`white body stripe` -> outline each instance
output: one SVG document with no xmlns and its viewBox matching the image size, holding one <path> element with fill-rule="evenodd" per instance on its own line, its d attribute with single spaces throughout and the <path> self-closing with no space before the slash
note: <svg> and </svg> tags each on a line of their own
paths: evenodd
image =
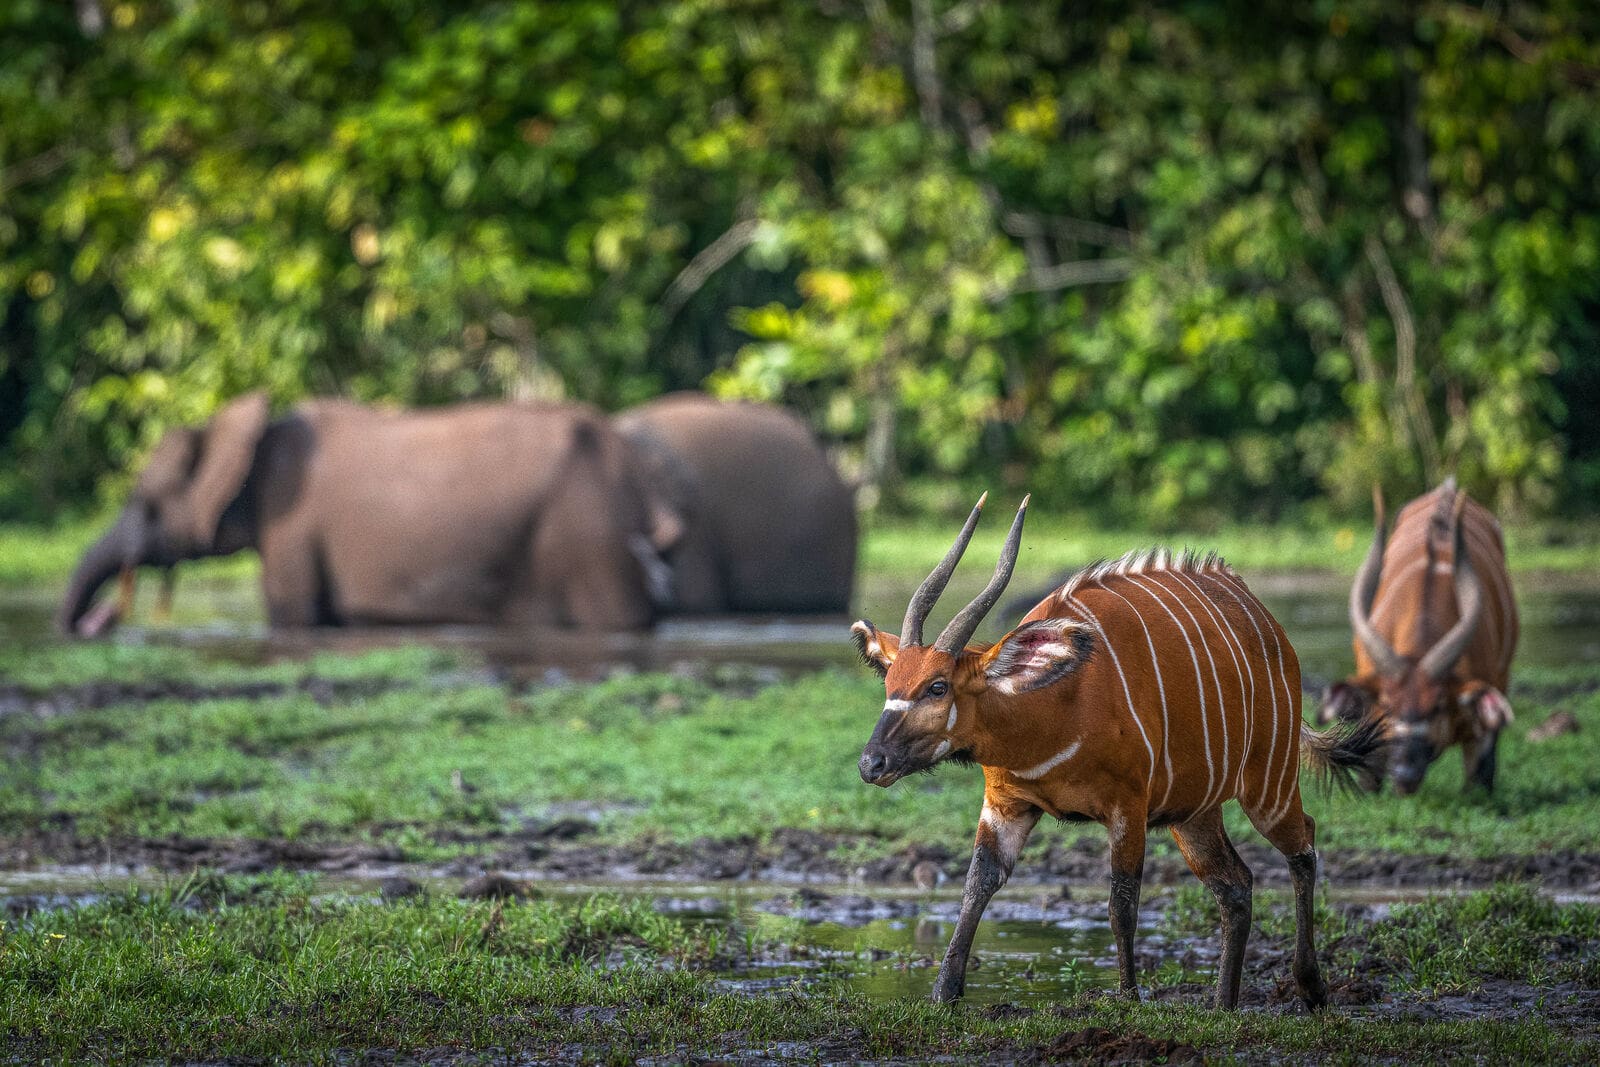
<svg viewBox="0 0 1600 1067">
<path fill-rule="evenodd" d="M 1255 612 L 1250 603 L 1253 597 L 1241 597 L 1231 582 L 1212 576 L 1211 580 L 1215 582 L 1239 604 L 1256 633 L 1261 647 L 1261 656 L 1273 705 L 1271 717 L 1272 731 L 1267 750 L 1268 754 L 1267 765 L 1262 777 L 1262 786 L 1256 804 L 1264 806 L 1267 802 L 1267 794 L 1270 771 L 1276 758 L 1277 741 L 1281 714 L 1277 702 L 1277 687 L 1271 677 L 1271 663 L 1265 633 L 1257 621 Z"/>
<path fill-rule="evenodd" d="M 1155 676 L 1161 708 L 1162 740 L 1162 760 L 1166 778 L 1166 785 L 1159 808 L 1164 808 L 1170 797 L 1174 778 L 1170 750 L 1170 730 L 1167 698 L 1158 655 L 1148 627 L 1143 617 L 1126 597 L 1100 582 L 1097 587 L 1123 601 L 1138 620 L 1144 633 L 1151 656 L 1152 672 Z"/>
<path fill-rule="evenodd" d="M 1176 615 L 1150 589 L 1135 581 L 1171 619 L 1188 648 L 1194 670 L 1200 709 L 1200 718 L 1202 729 L 1202 739 L 1207 767 L 1207 785 L 1203 807 L 1208 806 L 1214 791 L 1217 777 L 1209 729 L 1203 677 L 1195 647 L 1187 632 Z"/>
<path fill-rule="evenodd" d="M 1110 657 L 1120 679 L 1129 714 L 1138 730 L 1147 750 L 1148 761 L 1147 780 L 1147 789 L 1155 768 L 1155 756 L 1153 747 L 1135 706 L 1124 670 L 1106 631 L 1092 611 L 1070 595 L 1067 599 L 1095 630 Z"/>
<path fill-rule="evenodd" d="M 1023 770 L 1010 772 L 1018 777 L 1031 780 L 1040 778 L 1072 757 L 1078 750 L 1082 744 L 1081 739 L 1071 743 L 1068 747 L 1050 758 L 1033 767 Z"/>
<path fill-rule="evenodd" d="M 1181 572 L 1169 572 L 1171 577 L 1194 592 L 1197 600 L 1212 620 L 1234 664 L 1238 681 L 1241 710 L 1241 734 L 1238 747 L 1239 757 L 1234 771 L 1232 789 L 1236 796 L 1241 790 L 1244 771 L 1249 758 L 1250 726 L 1254 711 L 1253 676 L 1248 698 L 1244 670 L 1248 663 L 1247 653 L 1244 665 L 1240 660 L 1243 648 L 1231 626 L 1194 579 Z"/>
<path fill-rule="evenodd" d="M 1212 670 L 1216 697 L 1216 712 L 1220 727 L 1222 749 L 1218 779 L 1217 800 L 1226 799 L 1230 765 L 1230 749 L 1226 710 L 1226 698 L 1223 691 L 1219 672 L 1203 625 L 1190 609 L 1174 591 L 1152 576 L 1151 583 L 1160 591 L 1166 593 L 1184 612 L 1195 627 L 1195 634 Z M 1144 585 L 1135 578 L 1129 578 L 1137 584 Z M 1208 791 L 1207 804 L 1212 799 Z M 1203 722 L 1205 713 L 1202 709 Z"/>
<path fill-rule="evenodd" d="M 1283 656 L 1284 639 L 1273 633 L 1279 677 L 1285 696 L 1284 710 L 1281 714 L 1285 720 L 1287 749 L 1284 758 L 1279 761 L 1279 783 L 1275 795 L 1277 799 L 1269 825 L 1276 825 L 1282 818 L 1297 791 L 1288 788 L 1291 771 L 1295 776 L 1293 782 L 1298 783 L 1298 766 L 1293 757 L 1299 717 L 1299 694 L 1293 690 L 1289 682 Z M 1255 599 L 1237 576 L 1233 576 L 1232 580 L 1251 601 Z M 1255 601 L 1257 606 L 1265 616 L 1265 608 Z M 1264 784 L 1267 777 L 1264 773 Z"/>
</svg>

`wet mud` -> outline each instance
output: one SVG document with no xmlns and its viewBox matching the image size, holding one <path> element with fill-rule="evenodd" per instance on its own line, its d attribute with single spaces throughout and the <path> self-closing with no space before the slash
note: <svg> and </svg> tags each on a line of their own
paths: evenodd
<svg viewBox="0 0 1600 1067">
<path fill-rule="evenodd" d="M 621 843 L 601 841 L 594 823 L 579 817 L 562 817 L 516 830 L 470 834 L 451 831 L 435 834 L 435 844 L 463 853 L 444 863 L 414 864 L 398 846 L 366 842 L 170 836 L 83 838 L 65 826 L 0 837 L 0 869 L 98 868 L 108 872 L 184 872 L 201 869 L 244 874 L 271 871 L 410 873 L 467 877 L 493 870 L 513 871 L 522 879 L 561 882 L 726 881 L 795 884 L 818 882 L 889 886 L 960 885 L 969 856 L 940 844 L 911 845 L 863 863 L 839 859 L 871 839 L 800 829 L 778 829 L 762 840 L 752 836 L 679 842 L 655 840 Z M 1323 875 L 1335 887 L 1403 891 L 1485 888 L 1500 882 L 1535 882 L 1550 892 L 1600 894 L 1600 852 L 1561 850 L 1480 858 L 1371 851 L 1323 850 Z M 1110 874 L 1104 842 L 1090 838 L 1028 851 L 1012 876 L 1013 885 L 1104 885 Z M 1236 847 L 1261 887 L 1288 887 L 1288 870 L 1281 856 L 1263 844 L 1243 842 Z M 1194 878 L 1178 854 L 1153 850 L 1145 865 L 1146 886 L 1186 884 Z"/>
<path fill-rule="evenodd" d="M 100 681 L 40 689 L 9 683 L 0 683 L 0 716 L 24 715 L 45 719 L 117 706 L 170 702 L 187 703 L 216 700 L 262 700 L 303 694 L 323 706 L 350 700 L 367 698 L 398 689 L 415 688 L 417 684 L 379 679 L 345 680 L 311 676 L 292 683 L 256 682 L 211 685 L 169 680 L 126 682 Z M 429 688 L 438 688 L 437 683 L 429 682 Z"/>
</svg>

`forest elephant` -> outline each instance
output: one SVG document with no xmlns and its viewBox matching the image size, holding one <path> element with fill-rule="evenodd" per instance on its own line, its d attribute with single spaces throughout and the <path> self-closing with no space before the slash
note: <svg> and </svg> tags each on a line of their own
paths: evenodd
<svg viewBox="0 0 1600 1067">
<path fill-rule="evenodd" d="M 856 552 L 856 520 L 852 496 L 806 423 L 788 412 L 762 404 L 720 401 L 697 393 L 672 394 L 620 414 L 614 425 L 644 455 L 653 477 L 685 524 L 681 538 L 666 555 L 673 579 L 672 611 L 690 614 L 737 612 L 816 613 L 846 611 L 852 590 Z"/>
<path fill-rule="evenodd" d="M 130 606 L 136 567 L 170 568 L 186 560 L 257 549 L 267 613 L 272 626 L 440 623 L 528 623 L 625 630 L 650 625 L 669 591 L 663 556 L 682 535 L 682 524 L 649 482 L 637 454 L 598 411 L 572 404 L 473 403 L 415 411 L 386 411 L 337 400 L 312 400 L 273 420 L 265 394 L 251 393 L 226 404 L 204 427 L 172 429 L 157 444 L 114 526 L 85 552 L 69 582 L 57 623 L 67 634 L 92 635 Z M 92 606 L 100 589 L 120 574 L 122 594 L 118 606 Z"/>
</svg>

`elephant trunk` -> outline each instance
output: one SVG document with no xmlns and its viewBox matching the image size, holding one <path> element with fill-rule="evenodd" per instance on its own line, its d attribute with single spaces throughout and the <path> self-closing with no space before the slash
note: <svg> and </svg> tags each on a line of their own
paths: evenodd
<svg viewBox="0 0 1600 1067">
<path fill-rule="evenodd" d="M 112 528 L 86 550 L 70 578 L 57 619 L 58 630 L 68 636 L 95 636 L 115 620 L 115 610 L 125 611 L 132 595 L 132 567 L 139 561 L 131 550 L 131 521 L 125 513 Z M 90 612 L 96 596 L 105 584 L 118 574 L 123 576 L 122 600 L 115 609 Z"/>
</svg>

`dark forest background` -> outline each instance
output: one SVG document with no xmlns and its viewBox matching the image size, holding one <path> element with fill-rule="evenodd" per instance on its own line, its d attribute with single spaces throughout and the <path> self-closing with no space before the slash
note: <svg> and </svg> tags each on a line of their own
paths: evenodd
<svg viewBox="0 0 1600 1067">
<path fill-rule="evenodd" d="M 1600 477 L 1600 9 L 1589 0 L 1148 4 L 902 0 L 435 3 L 412 0 L 13 0 L 0 6 L 0 519 L 34 519 L 94 507 L 168 424 L 199 421 L 236 392 L 264 386 L 281 406 L 314 392 L 420 405 L 465 397 L 570 397 L 614 409 L 678 387 L 782 401 L 809 416 L 874 503 L 914 509 L 971 480 L 1026 484 L 1043 503 L 1157 522 L 1204 514 L 1268 517 L 1314 500 L 1353 511 L 1376 476 L 1401 495 L 1450 473 L 1511 516 L 1594 510 Z"/>
</svg>

